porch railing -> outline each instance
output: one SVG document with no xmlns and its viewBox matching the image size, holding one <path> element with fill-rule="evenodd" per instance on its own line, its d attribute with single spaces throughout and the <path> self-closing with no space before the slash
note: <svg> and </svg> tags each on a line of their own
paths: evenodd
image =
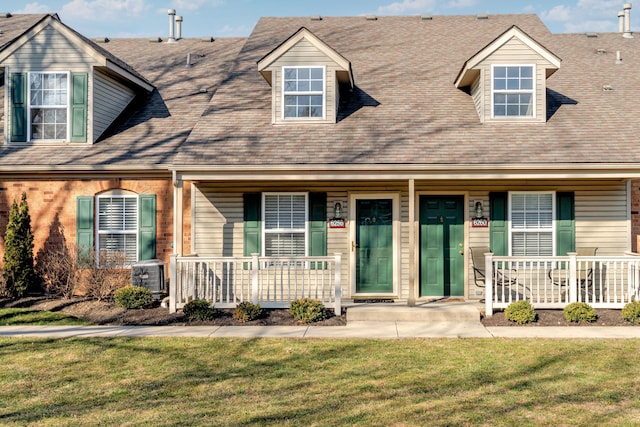
<svg viewBox="0 0 640 427">
<path fill-rule="evenodd" d="M 256 254 L 250 257 L 227 257 L 171 256 L 170 267 L 170 311 L 174 312 L 193 299 L 206 299 L 219 308 L 233 308 L 245 300 L 260 305 L 264 308 L 288 308 L 291 301 L 304 297 L 320 300 L 326 307 L 332 307 L 338 316 L 341 312 L 341 254 L 322 257 L 260 257 Z"/>
<path fill-rule="evenodd" d="M 572 302 L 585 302 L 595 308 L 622 308 L 629 302 L 638 299 L 640 292 L 640 257 L 635 254 L 620 256 L 578 256 L 574 253 L 559 257 L 514 257 L 498 256 L 488 253 L 485 257 L 486 278 L 485 309 L 487 316 L 492 316 L 494 309 L 503 309 L 513 302 L 520 300 L 527 300 L 536 308 L 563 308 Z"/>
</svg>

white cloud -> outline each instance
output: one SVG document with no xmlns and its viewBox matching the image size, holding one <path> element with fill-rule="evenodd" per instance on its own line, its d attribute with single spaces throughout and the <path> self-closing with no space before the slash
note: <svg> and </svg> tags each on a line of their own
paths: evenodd
<svg viewBox="0 0 640 427">
<path fill-rule="evenodd" d="M 41 4 L 37 2 L 32 2 L 34 3 L 29 3 L 25 5 L 23 9 L 17 10 L 13 13 L 24 14 L 37 14 L 49 12 L 53 11 L 49 6 Z"/>
<path fill-rule="evenodd" d="M 204 5 L 216 7 L 225 3 L 225 0 L 173 0 L 171 3 L 172 7 L 176 10 L 178 14 L 181 14 L 183 10 L 190 11 L 198 10 Z"/>
<path fill-rule="evenodd" d="M 475 6 L 477 4 L 477 0 L 453 0 L 447 5 L 451 8 L 467 8 Z"/>
<path fill-rule="evenodd" d="M 548 21 L 563 22 L 563 32 L 575 33 L 586 32 L 615 32 L 618 28 L 618 19 L 617 14 L 622 8 L 623 2 L 619 0 L 577 0 L 574 5 L 558 5 L 547 11 L 541 11 L 540 16 L 543 20 Z"/>
<path fill-rule="evenodd" d="M 395 2 L 385 6 L 382 6 L 377 9 L 377 13 L 383 15 L 399 15 L 407 13 L 426 12 L 433 10 L 438 0 L 404 0 L 401 2 Z"/>
<path fill-rule="evenodd" d="M 103 22 L 108 21 L 122 20 L 123 18 L 127 18 L 141 16 L 149 7 L 144 0 L 74 0 L 64 5 L 61 10 L 61 16 L 67 19 L 74 20 L 78 19 Z"/>
<path fill-rule="evenodd" d="M 571 8 L 563 5 L 553 7 L 550 11 L 542 11 L 540 15 L 543 20 L 547 20 L 565 22 L 572 20 L 573 13 Z"/>
<path fill-rule="evenodd" d="M 218 30 L 215 36 L 228 37 L 246 37 L 252 32 L 252 28 L 244 25 L 236 26 L 232 26 L 226 25 Z"/>
</svg>

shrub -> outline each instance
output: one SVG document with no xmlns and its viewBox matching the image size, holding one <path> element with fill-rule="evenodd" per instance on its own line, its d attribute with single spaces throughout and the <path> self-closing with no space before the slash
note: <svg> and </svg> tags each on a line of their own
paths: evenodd
<svg viewBox="0 0 640 427">
<path fill-rule="evenodd" d="M 254 320 L 260 318 L 262 315 L 262 310 L 260 304 L 254 304 L 248 301 L 245 301 L 238 304 L 234 311 L 233 316 L 234 319 L 240 322 L 246 322 Z"/>
<path fill-rule="evenodd" d="M 138 309 L 150 306 L 153 302 L 153 298 L 151 290 L 143 287 L 135 286 L 126 286 L 117 290 L 114 294 L 114 301 L 117 306 L 127 309 Z"/>
<path fill-rule="evenodd" d="M 534 308 L 528 301 L 522 300 L 523 301 L 518 301 L 511 304 L 505 309 L 505 318 L 511 321 L 515 322 L 519 324 L 525 324 L 533 322 L 537 320 L 537 314 Z"/>
<path fill-rule="evenodd" d="M 202 299 L 195 299 L 188 302 L 183 308 L 183 313 L 189 322 L 202 321 L 213 320 L 216 316 L 216 312 L 214 308 L 209 301 Z"/>
<path fill-rule="evenodd" d="M 629 303 L 624 306 L 621 313 L 624 320 L 633 324 L 640 323 L 640 301 L 634 301 Z"/>
<path fill-rule="evenodd" d="M 593 322 L 597 319 L 597 315 L 595 310 L 591 306 L 586 303 L 582 302 L 574 302 L 565 307 L 563 311 L 564 318 L 569 322 Z"/>
<path fill-rule="evenodd" d="M 36 290 L 38 283 L 34 265 L 33 246 L 34 248 L 34 238 L 31 226 L 31 220 L 28 208 L 26 193 L 23 192 L 20 205 L 14 199 L 9 215 L 5 237 L 4 266 L 5 292 L 12 298 L 20 298 L 26 295 L 27 292 Z"/>
<path fill-rule="evenodd" d="M 100 251 L 98 255 L 100 259 L 96 259 L 94 251 L 83 260 L 90 263 L 84 270 L 83 281 L 86 292 L 88 296 L 99 301 L 110 298 L 114 293 L 118 289 L 124 284 L 131 283 L 131 274 L 130 270 L 123 268 L 126 264 L 126 253 L 117 251 Z"/>
<path fill-rule="evenodd" d="M 291 302 L 290 307 L 290 312 L 295 319 L 303 323 L 310 323 L 320 321 L 326 319 L 328 316 L 326 308 L 320 301 L 308 298 L 301 298 Z"/>
</svg>

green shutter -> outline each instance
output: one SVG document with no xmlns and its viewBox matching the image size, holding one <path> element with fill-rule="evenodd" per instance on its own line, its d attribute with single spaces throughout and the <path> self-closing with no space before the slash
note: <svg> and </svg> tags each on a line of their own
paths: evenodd
<svg viewBox="0 0 640 427">
<path fill-rule="evenodd" d="M 495 256 L 504 256 L 508 255 L 508 192 L 493 192 L 489 194 L 490 206 L 490 247 Z"/>
<path fill-rule="evenodd" d="M 327 193 L 309 193 L 309 234 L 308 238 L 309 242 L 309 256 L 327 256 Z M 313 263 L 310 268 L 316 268 Z"/>
<path fill-rule="evenodd" d="M 88 73 L 73 73 L 71 76 L 72 85 L 71 86 L 71 131 L 70 140 L 73 142 L 87 142 L 87 125 Z"/>
<path fill-rule="evenodd" d="M 78 196 L 77 199 L 76 222 L 76 241 L 78 257 L 78 261 L 82 265 L 88 262 L 91 258 L 94 242 L 94 196 Z"/>
<path fill-rule="evenodd" d="M 139 195 L 139 229 L 138 233 L 139 239 L 138 243 L 139 247 L 138 256 L 139 260 L 147 260 L 156 258 L 156 195 Z"/>
<path fill-rule="evenodd" d="M 556 192 L 556 256 L 566 256 L 568 252 L 575 252 L 575 205 L 573 192 Z"/>
<path fill-rule="evenodd" d="M 27 73 L 13 73 L 11 76 L 11 141 L 16 142 L 27 142 L 27 137 Z"/>
<path fill-rule="evenodd" d="M 244 256 L 250 256 L 254 253 L 261 254 L 262 223 L 261 219 L 262 211 L 262 197 L 261 193 L 244 193 L 244 214 L 243 218 L 244 230 L 244 239 L 243 252 Z"/>
</svg>

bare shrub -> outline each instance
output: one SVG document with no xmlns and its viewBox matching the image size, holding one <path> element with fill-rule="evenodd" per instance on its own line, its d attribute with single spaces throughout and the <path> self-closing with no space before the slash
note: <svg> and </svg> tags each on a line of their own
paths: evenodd
<svg viewBox="0 0 640 427">
<path fill-rule="evenodd" d="M 130 270 L 125 268 L 126 262 L 126 254 L 122 252 L 108 251 L 100 251 L 99 256 L 99 267 L 94 259 L 89 265 L 94 267 L 86 268 L 82 275 L 86 295 L 99 301 L 111 298 L 116 290 L 130 283 Z"/>
<path fill-rule="evenodd" d="M 44 287 L 47 293 L 54 295 L 58 295 L 68 299 L 74 296 L 80 282 L 80 275 L 77 266 L 77 259 L 75 247 L 66 247 L 55 248 L 41 252 L 38 256 L 36 268 L 39 275 L 42 279 Z"/>
</svg>

